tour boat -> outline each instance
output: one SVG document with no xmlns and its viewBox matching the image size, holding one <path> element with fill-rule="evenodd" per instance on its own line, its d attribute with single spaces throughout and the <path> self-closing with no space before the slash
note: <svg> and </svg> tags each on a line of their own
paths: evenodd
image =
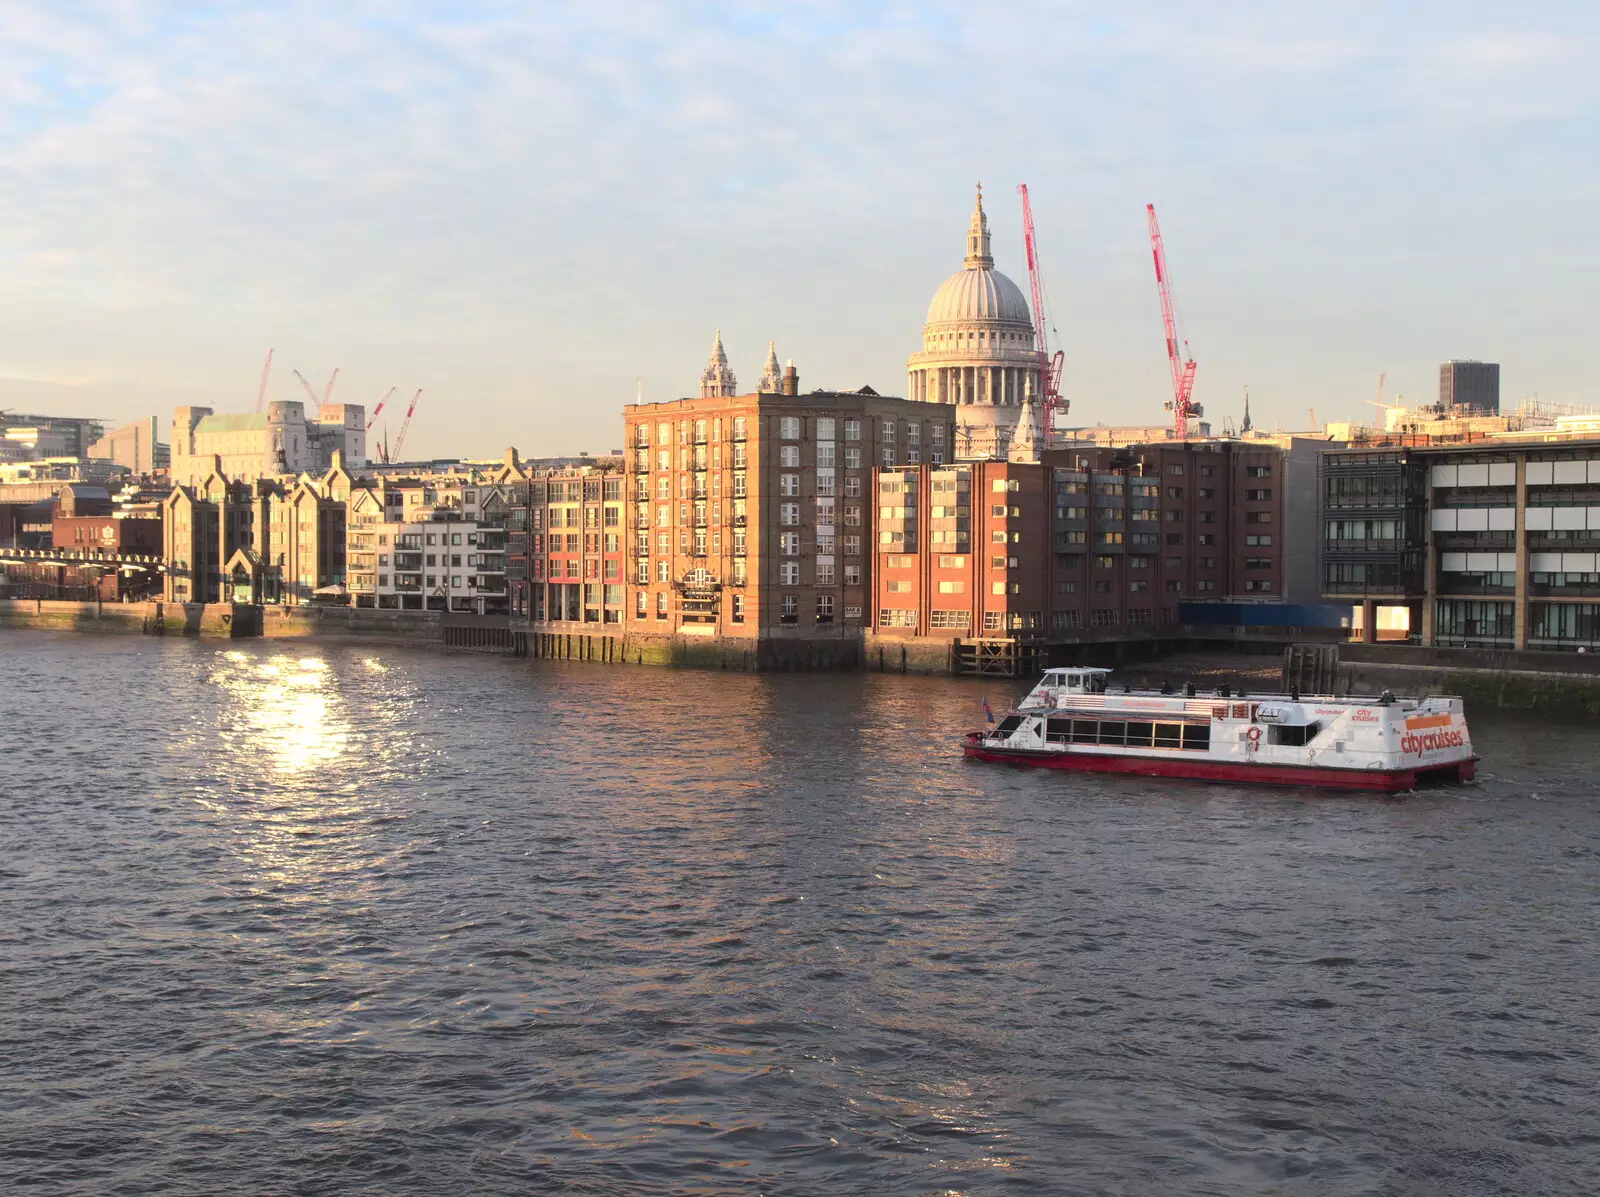
<svg viewBox="0 0 1600 1197">
<path fill-rule="evenodd" d="M 1212 693 L 1197 693 L 1192 683 L 1180 694 L 1149 690 L 1107 691 L 1105 668 L 1050 668 L 1026 698 L 991 729 L 965 735 L 964 755 L 981 760 L 1052 768 L 1161 777 L 1396 792 L 1430 781 L 1467 781 L 1474 775 L 1475 761 L 1461 698 L 1442 696 L 1424 698 L 1236 694 L 1225 686 Z"/>
</svg>

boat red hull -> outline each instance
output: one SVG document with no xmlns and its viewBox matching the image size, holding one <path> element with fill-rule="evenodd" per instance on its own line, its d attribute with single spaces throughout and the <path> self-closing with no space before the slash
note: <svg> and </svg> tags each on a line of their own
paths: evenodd
<svg viewBox="0 0 1600 1197">
<path fill-rule="evenodd" d="M 1330 789 L 1390 792 L 1407 791 L 1429 781 L 1468 781 L 1474 776 L 1476 758 L 1418 769 L 1373 770 L 1243 763 L 1178 757 L 1150 757 L 1079 752 L 1062 753 L 986 747 L 972 734 L 962 742 L 965 755 L 974 759 L 1024 766 L 1140 776 Z"/>
</svg>

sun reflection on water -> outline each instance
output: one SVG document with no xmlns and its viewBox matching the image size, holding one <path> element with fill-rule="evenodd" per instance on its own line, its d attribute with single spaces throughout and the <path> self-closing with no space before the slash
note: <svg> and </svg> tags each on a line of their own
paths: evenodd
<svg viewBox="0 0 1600 1197">
<path fill-rule="evenodd" d="M 347 711 L 327 662 L 320 658 L 279 656 L 264 660 L 243 652 L 223 653 L 226 665 L 212 674 L 211 680 L 226 690 L 233 713 L 240 718 L 231 737 L 237 747 L 276 774 L 293 776 L 332 766 L 349 752 L 352 732 Z"/>
<path fill-rule="evenodd" d="M 234 862 L 234 881 L 302 909 L 361 893 L 407 839 L 384 830 L 405 814 L 392 809 L 401 784 L 429 766 L 413 732 L 423 695 L 410 668 L 373 669 L 373 660 L 337 653 L 309 655 L 231 650 L 214 654 L 203 677 L 218 698 L 174 748 L 189 755 L 196 784 L 192 800 L 206 811 L 217 849 Z"/>
</svg>

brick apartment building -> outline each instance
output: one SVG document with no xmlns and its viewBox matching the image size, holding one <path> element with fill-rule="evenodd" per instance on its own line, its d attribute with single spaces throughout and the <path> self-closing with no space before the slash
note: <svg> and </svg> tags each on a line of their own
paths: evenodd
<svg viewBox="0 0 1600 1197">
<path fill-rule="evenodd" d="M 1116 449 L 1089 445 L 1045 451 L 1040 463 L 978 462 L 877 471 L 876 569 L 870 626 L 878 636 L 957 641 L 995 640 L 1063 642 L 1133 638 L 1176 629 L 1180 599 L 1277 600 L 1283 594 L 1283 452 L 1276 447 L 1206 440 Z"/>
<path fill-rule="evenodd" d="M 625 408 L 626 547 L 629 552 L 627 627 L 633 633 L 778 641 L 796 639 L 854 641 L 871 625 L 875 547 L 875 469 L 943 464 L 954 434 L 950 407 L 879 396 L 874 391 L 798 393 L 798 379 L 791 366 L 778 392 L 711 396 Z"/>
<path fill-rule="evenodd" d="M 515 622 L 546 626 L 551 630 L 620 632 L 625 614 L 624 476 L 619 459 L 602 459 L 594 464 L 524 472 L 510 463 L 497 478 L 506 498 L 505 535 L 505 576 L 510 615 Z"/>
</svg>

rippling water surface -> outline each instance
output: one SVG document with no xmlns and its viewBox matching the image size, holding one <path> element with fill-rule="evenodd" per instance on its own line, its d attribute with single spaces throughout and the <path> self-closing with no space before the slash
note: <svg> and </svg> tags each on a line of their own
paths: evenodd
<svg viewBox="0 0 1600 1197">
<path fill-rule="evenodd" d="M 1596 729 L 1474 715 L 1481 783 L 1394 801 L 1023 771 L 962 762 L 953 738 L 1019 686 L 876 676 L 740 676 L 429 655 L 414 651 L 10 634 L 0 642 L 0 1192 L 409 1194 L 1592 1193 L 1600 1189 L 1596 922 L 1600 851 Z"/>
</svg>

